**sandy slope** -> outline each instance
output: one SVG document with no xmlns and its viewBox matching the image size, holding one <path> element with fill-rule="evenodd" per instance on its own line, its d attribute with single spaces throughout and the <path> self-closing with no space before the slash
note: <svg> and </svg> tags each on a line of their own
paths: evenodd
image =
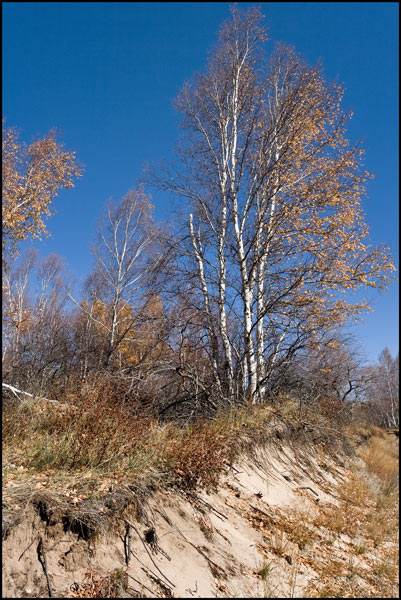
<svg viewBox="0 0 401 600">
<path fill-rule="evenodd" d="M 338 562 L 347 561 L 347 548 L 351 541 L 341 534 L 328 546 L 324 545 L 325 532 L 314 531 L 312 544 L 310 523 L 324 508 L 339 504 L 334 494 L 337 487 L 348 475 L 341 456 L 335 460 L 315 449 L 302 452 L 278 443 L 256 451 L 253 458 L 245 458 L 228 471 L 216 493 L 202 492 L 190 498 L 172 491 L 157 491 L 142 504 L 139 519 L 137 511 L 126 509 L 123 514 L 126 521 L 115 515 L 112 529 L 100 539 L 85 540 L 60 522 L 49 521 L 30 505 L 20 523 L 11 529 L 3 544 L 3 597 L 48 597 L 48 589 L 44 569 L 38 558 L 38 542 L 42 538 L 50 584 L 55 597 L 67 597 L 74 583 L 81 583 L 90 564 L 97 573 L 104 575 L 118 571 L 126 591 L 120 591 L 119 597 L 305 597 L 305 587 L 319 575 L 315 569 L 316 555 L 321 550 L 320 563 L 328 553 L 335 554 Z M 133 526 L 129 528 L 131 555 L 127 565 L 127 521 Z"/>
</svg>

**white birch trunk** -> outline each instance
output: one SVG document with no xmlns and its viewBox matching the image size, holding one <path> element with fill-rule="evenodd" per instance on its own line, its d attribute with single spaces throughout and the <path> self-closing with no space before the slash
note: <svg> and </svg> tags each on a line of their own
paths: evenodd
<svg viewBox="0 0 401 600">
<path fill-rule="evenodd" d="M 193 225 L 193 215 L 190 214 L 189 222 L 190 234 L 192 244 L 196 260 L 198 265 L 199 277 L 201 285 L 205 312 L 208 319 L 208 323 L 209 335 L 212 340 L 215 336 L 213 329 L 213 322 L 210 305 L 209 293 L 205 275 L 204 262 L 201 254 L 200 239 L 197 243 Z M 218 367 L 217 358 L 214 352 L 212 356 L 213 365 L 219 390 L 222 394 L 221 384 L 218 372 Z M 215 347 L 215 343 L 212 342 L 212 346 Z"/>
<path fill-rule="evenodd" d="M 265 266 L 270 247 L 271 231 L 277 203 L 277 196 L 279 189 L 279 177 L 276 176 L 274 184 L 274 192 L 271 201 L 267 225 L 265 229 L 265 235 L 268 241 L 262 247 L 262 252 L 258 262 L 257 277 L 257 326 L 256 330 L 257 348 L 257 381 L 260 400 L 264 398 L 266 390 L 265 380 L 266 374 L 264 351 L 265 345 L 265 328 L 264 324 L 265 320 L 264 294 L 265 274 Z M 280 150 L 277 140 L 277 128 L 274 131 L 274 139 L 276 147 L 274 157 L 276 166 L 280 158 Z M 265 202 L 262 202 L 260 215 L 258 221 L 262 228 L 266 225 L 264 221 Z M 278 104 L 277 91 L 276 85 L 276 109 Z"/>
<path fill-rule="evenodd" d="M 226 193 L 227 171 L 227 155 L 228 148 L 225 135 L 223 139 L 224 148 L 223 171 L 221 180 L 222 200 L 222 221 L 221 230 L 219 238 L 219 306 L 220 330 L 224 348 L 227 367 L 228 383 L 228 388 L 229 399 L 231 400 L 234 394 L 233 383 L 233 367 L 231 345 L 227 328 L 226 301 L 226 266 L 224 254 L 225 242 L 227 227 L 227 200 Z"/>
<path fill-rule="evenodd" d="M 257 386 L 256 360 L 252 335 L 253 316 L 252 313 L 252 289 L 248 277 L 243 235 L 243 227 L 239 227 L 239 218 L 238 201 L 236 189 L 236 154 L 238 138 L 238 94 L 239 78 L 242 65 L 246 57 L 238 67 L 235 77 L 232 106 L 233 112 L 232 138 L 231 155 L 231 171 L 230 175 L 231 183 L 231 197 L 233 205 L 233 221 L 235 234 L 237 245 L 237 253 L 241 278 L 244 321 L 244 333 L 245 359 L 247 363 L 248 373 L 248 385 L 247 394 L 250 400 L 254 403 Z"/>
</svg>

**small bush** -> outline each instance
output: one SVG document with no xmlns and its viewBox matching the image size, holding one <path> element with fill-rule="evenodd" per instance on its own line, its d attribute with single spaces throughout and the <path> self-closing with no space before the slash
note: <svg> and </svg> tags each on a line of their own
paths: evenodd
<svg viewBox="0 0 401 600">
<path fill-rule="evenodd" d="M 166 448 L 165 459 L 169 467 L 176 475 L 179 485 L 187 489 L 204 488 L 208 491 L 217 488 L 220 476 L 225 469 L 226 463 L 231 459 L 231 451 L 229 441 L 223 434 L 216 432 L 212 425 L 206 422 L 198 422 L 182 432 L 176 437 L 170 440 Z"/>
<path fill-rule="evenodd" d="M 262 567 L 258 570 L 257 574 L 260 576 L 263 581 L 266 581 L 271 574 L 272 570 L 271 564 L 266 562 L 264 562 Z"/>
<path fill-rule="evenodd" d="M 76 598 L 117 598 L 121 597 L 121 591 L 125 590 L 127 586 L 127 576 L 122 571 L 118 570 L 107 576 L 103 576 L 98 573 L 91 566 L 86 573 L 81 584 L 76 584 L 74 589 L 69 592 L 69 596 Z"/>
</svg>

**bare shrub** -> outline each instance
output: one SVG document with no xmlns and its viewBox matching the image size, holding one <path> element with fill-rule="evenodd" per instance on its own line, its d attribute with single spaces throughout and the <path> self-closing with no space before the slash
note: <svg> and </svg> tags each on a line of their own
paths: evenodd
<svg viewBox="0 0 401 600">
<path fill-rule="evenodd" d="M 208 490 L 216 488 L 221 474 L 224 470 L 226 462 L 230 460 L 231 451 L 228 438 L 221 434 L 216 432 L 212 426 L 206 422 L 198 422 L 170 441 L 166 449 L 166 458 L 177 476 L 179 484 L 187 489 L 192 489 L 199 487 Z"/>
</svg>

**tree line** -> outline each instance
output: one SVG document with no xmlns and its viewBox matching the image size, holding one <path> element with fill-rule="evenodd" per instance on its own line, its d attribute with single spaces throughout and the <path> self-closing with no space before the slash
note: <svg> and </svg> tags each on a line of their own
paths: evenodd
<svg viewBox="0 0 401 600">
<path fill-rule="evenodd" d="M 326 83 L 320 65 L 309 67 L 293 48 L 280 43 L 266 56 L 267 38 L 260 10 L 252 8 L 244 12 L 233 6 L 230 17 L 221 27 L 216 45 L 204 70 L 184 85 L 175 102 L 182 119 L 183 138 L 173 165 L 146 171 L 142 184 L 105 208 L 93 248 L 93 267 L 77 298 L 66 280 L 61 258 L 54 255 L 40 262 L 33 251 L 16 261 L 19 241 L 46 234 L 44 218 L 51 213 L 51 202 L 61 188 L 69 188 L 82 172 L 73 152 L 66 151 L 53 132 L 29 146 L 20 143 L 16 130 L 3 128 L 3 381 L 33 394 L 61 397 L 99 374 L 124 384 L 125 400 L 135 399 L 163 414 L 213 414 L 220 406 L 274 402 L 282 394 L 290 394 L 301 403 L 330 403 L 339 415 L 352 399 L 370 413 L 372 419 L 388 426 L 398 426 L 398 361 L 385 348 L 377 366 L 361 367 L 344 332 L 344 326 L 367 310 L 367 301 L 353 301 L 350 292 L 366 288 L 386 289 L 394 269 L 388 248 L 370 246 L 362 206 L 368 174 L 362 167 L 362 149 L 346 139 L 346 125 L 351 116 L 341 108 L 343 89 L 336 83 Z M 185 209 L 174 230 L 154 221 L 149 187 L 182 197 Z M 36 276 L 35 293 L 29 291 L 34 272 Z"/>
</svg>

